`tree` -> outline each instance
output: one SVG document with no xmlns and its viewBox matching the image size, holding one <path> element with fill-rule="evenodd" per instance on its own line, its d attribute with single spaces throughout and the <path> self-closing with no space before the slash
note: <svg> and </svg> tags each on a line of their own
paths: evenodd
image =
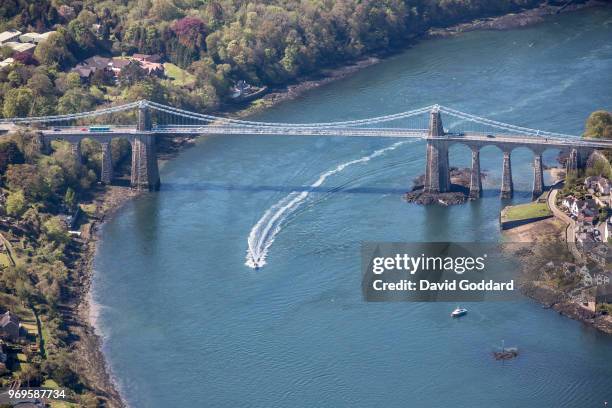
<svg viewBox="0 0 612 408">
<path fill-rule="evenodd" d="M 9 193 L 9 194 L 6 200 L 6 208 L 7 214 L 13 216 L 18 217 L 22 215 L 26 208 L 26 202 L 24 194 L 22 190 L 17 191 Z"/>
<path fill-rule="evenodd" d="M 86 24 L 76 18 L 68 24 L 68 32 L 72 40 L 77 47 L 76 49 L 72 46 L 74 55 L 85 55 L 96 48 L 97 40 L 95 36 Z"/>
<path fill-rule="evenodd" d="M 205 47 L 206 29 L 206 25 L 201 19 L 194 17 L 185 17 L 175 22 L 171 28 L 178 37 L 180 43 L 191 49 L 202 49 Z"/>
<path fill-rule="evenodd" d="M 45 373 L 61 385 L 68 387 L 74 387 L 78 382 L 78 377 L 74 372 L 70 366 L 71 357 L 65 352 L 60 352 L 50 356 L 42 363 L 42 368 Z"/>
<path fill-rule="evenodd" d="M 74 190 L 70 187 L 68 187 L 64 196 L 64 204 L 68 209 L 72 209 L 75 207 L 76 203 L 76 194 Z"/>
<path fill-rule="evenodd" d="M 52 34 L 45 40 L 38 44 L 34 52 L 34 58 L 42 64 L 50 66 L 57 66 L 61 68 L 66 67 L 74 61 L 74 58 L 68 49 L 64 35 L 60 32 L 56 33 Z"/>
<path fill-rule="evenodd" d="M 24 157 L 22 153 L 19 149 L 15 141 L 11 140 L 4 140 L 0 142 L 0 172 L 3 173 L 5 172 L 9 164 L 19 164 L 24 163 Z"/>
<path fill-rule="evenodd" d="M 14 60 L 24 65 L 36 65 L 36 61 L 33 57 L 33 55 L 31 51 L 28 51 L 24 52 L 16 52 L 13 56 Z"/>
<path fill-rule="evenodd" d="M 49 196 L 49 188 L 36 166 L 31 164 L 18 164 L 14 165 L 9 165 L 5 174 L 6 184 L 11 191 L 15 192 L 20 190 L 29 198 L 36 200 L 43 200 Z"/>
<path fill-rule="evenodd" d="M 172 0 L 153 0 L 153 4 L 150 11 L 150 15 L 155 18 L 165 21 L 170 21 L 182 17 L 183 14 L 180 9 L 176 6 Z"/>
<path fill-rule="evenodd" d="M 69 242 L 70 238 L 67 229 L 65 221 L 59 216 L 56 216 L 49 219 L 43 223 L 43 230 L 49 240 L 58 244 L 65 244 Z"/>
<path fill-rule="evenodd" d="M 45 71 L 41 69 L 38 69 L 27 82 L 27 88 L 31 90 L 33 95 L 32 107 L 30 113 L 35 116 L 42 116 L 55 113 L 56 103 L 55 89 L 51 80 Z"/>
<path fill-rule="evenodd" d="M 87 91 L 79 87 L 70 89 L 61 97 L 59 99 L 57 109 L 58 113 L 65 114 L 93 110 L 95 103 L 95 98 Z"/>
<path fill-rule="evenodd" d="M 11 89 L 5 95 L 3 107 L 3 114 L 5 118 L 20 117 L 24 117 L 29 115 L 32 105 L 34 97 L 32 91 L 25 87 L 19 87 L 21 88 Z"/>
<path fill-rule="evenodd" d="M 39 386 L 42 379 L 41 375 L 37 367 L 32 364 L 28 364 L 27 366 L 23 367 L 19 373 L 18 372 L 18 377 L 22 384 L 26 387 L 30 387 Z"/>
<path fill-rule="evenodd" d="M 36 160 L 41 152 L 42 143 L 37 133 L 27 131 L 19 130 L 11 135 L 11 140 L 15 142 L 19 150 L 23 155 L 26 162 L 32 163 Z M 18 164 L 22 162 L 17 162 Z"/>
<path fill-rule="evenodd" d="M 592 113 L 589 117 L 586 122 L 585 129 L 583 136 L 586 138 L 599 138 L 612 139 L 612 113 L 604 110 L 600 110 Z"/>
<path fill-rule="evenodd" d="M 78 73 L 74 72 L 70 72 L 66 73 L 60 73 L 55 81 L 55 86 L 58 92 L 63 93 L 67 92 L 69 90 L 81 87 L 81 79 Z"/>
</svg>

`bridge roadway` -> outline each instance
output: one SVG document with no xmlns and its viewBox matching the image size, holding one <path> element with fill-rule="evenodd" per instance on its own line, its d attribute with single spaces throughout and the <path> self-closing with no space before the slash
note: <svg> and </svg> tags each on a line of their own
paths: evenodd
<svg viewBox="0 0 612 408">
<path fill-rule="evenodd" d="M 76 142 L 81 139 L 89 137 L 99 141 L 111 139 L 115 137 L 130 137 L 130 135 L 179 134 L 200 135 L 259 135 L 359 137 L 400 138 L 412 138 L 442 141 L 449 144 L 459 143 L 484 145 L 518 145 L 531 148 L 569 148 L 612 149 L 612 140 L 590 140 L 553 137 L 530 136 L 518 134 L 491 134 L 471 132 L 465 133 L 448 133 L 442 136 L 429 136 L 429 129 L 381 128 L 299 127 L 239 126 L 210 126 L 175 126 L 154 128 L 150 131 L 140 131 L 133 127 L 111 127 L 110 131 L 98 132 L 79 127 L 55 128 L 58 130 L 42 130 L 43 135 L 47 138 L 65 139 L 70 142 Z"/>
</svg>

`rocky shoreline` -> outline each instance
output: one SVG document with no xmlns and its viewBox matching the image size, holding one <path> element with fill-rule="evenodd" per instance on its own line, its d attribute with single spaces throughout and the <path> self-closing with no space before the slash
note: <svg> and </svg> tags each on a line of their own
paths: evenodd
<svg viewBox="0 0 612 408">
<path fill-rule="evenodd" d="M 97 311 L 93 309 L 93 303 L 91 290 L 92 280 L 95 273 L 93 263 L 96 252 L 96 243 L 99 239 L 100 227 L 126 203 L 143 193 L 132 189 L 127 186 L 127 179 L 123 185 L 99 186 L 93 193 L 93 198 L 89 204 L 95 204 L 95 213 L 82 225 L 83 237 L 85 241 L 75 270 L 78 280 L 78 284 L 76 289 L 77 297 L 69 312 L 65 317 L 71 333 L 75 334 L 77 339 L 73 345 L 73 350 L 75 354 L 74 367 L 86 380 L 86 385 L 95 391 L 97 395 L 105 400 L 105 406 L 109 408 L 122 408 L 127 407 L 102 351 L 103 341 L 100 334 L 97 330 L 95 322 Z M 182 149 L 192 146 L 195 142 L 192 137 L 175 137 L 171 139 L 166 139 L 161 143 L 158 155 L 160 166 L 177 155 Z"/>
<path fill-rule="evenodd" d="M 128 187 L 109 186 L 95 191 L 93 202 L 96 206 L 95 214 L 83 227 L 87 240 L 78 263 L 77 272 L 80 288 L 78 294 L 78 301 L 75 307 L 76 312 L 67 319 L 70 332 L 76 335 L 78 339 L 74 346 L 75 359 L 74 360 L 75 368 L 87 381 L 86 385 L 95 391 L 100 396 L 106 400 L 106 406 L 110 408 L 122 408 L 126 406 L 123 401 L 111 374 L 102 350 L 102 339 L 96 331 L 92 312 L 91 286 L 94 272 L 93 263 L 96 251 L 96 242 L 98 238 L 98 227 L 109 217 L 126 202 L 139 194 Z"/>
<path fill-rule="evenodd" d="M 530 26 L 542 22 L 544 17 L 561 13 L 575 11 L 586 8 L 606 5 L 607 3 L 601 0 L 590 0 L 581 2 L 575 1 L 564 2 L 558 5 L 547 2 L 543 2 L 539 7 L 522 11 L 517 13 L 510 13 L 502 16 L 478 19 L 465 23 L 446 28 L 433 28 L 428 31 L 427 36 L 431 38 L 452 36 L 467 32 L 479 30 L 506 30 L 520 28 Z"/>
<path fill-rule="evenodd" d="M 274 89 L 262 97 L 245 107 L 235 106 L 225 106 L 225 110 L 218 112 L 236 117 L 246 117 L 258 113 L 279 103 L 294 99 L 308 91 L 329 83 L 346 77 L 360 70 L 381 62 L 387 57 L 407 49 L 416 42 L 433 38 L 438 38 L 458 35 L 466 32 L 480 30 L 506 30 L 534 25 L 543 21 L 544 17 L 561 13 L 570 12 L 592 7 L 604 6 L 608 3 L 602 0 L 588 0 L 582 3 L 573 3 L 562 5 L 552 5 L 545 1 L 538 7 L 500 16 L 474 20 L 444 28 L 432 28 L 422 35 L 416 36 L 398 48 L 379 52 L 337 68 L 324 69 L 318 74 L 300 78 L 296 83 Z"/>
<path fill-rule="evenodd" d="M 450 168 L 451 185 L 450 192 L 438 193 L 432 193 L 424 191 L 424 182 L 425 176 L 421 175 L 414 180 L 414 186 L 412 190 L 404 195 L 404 198 L 407 202 L 422 205 L 430 205 L 435 204 L 445 206 L 463 204 L 469 200 L 469 190 L 471 175 L 471 168 Z M 486 174 L 481 172 L 481 177 L 484 178 Z"/>
<path fill-rule="evenodd" d="M 523 294 L 543 305 L 543 307 L 550 308 L 562 315 L 584 323 L 606 334 L 612 334 L 612 316 L 602 315 L 597 315 L 575 303 L 571 301 L 567 295 L 561 291 L 551 287 L 540 281 L 525 282 L 520 288 Z"/>
</svg>

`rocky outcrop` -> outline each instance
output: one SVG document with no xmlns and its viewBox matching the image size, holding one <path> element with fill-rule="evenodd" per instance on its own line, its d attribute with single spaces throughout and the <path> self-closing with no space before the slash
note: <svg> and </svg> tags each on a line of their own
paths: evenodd
<svg viewBox="0 0 612 408">
<path fill-rule="evenodd" d="M 411 191 L 406 193 L 404 197 L 408 202 L 424 205 L 436 204 L 446 206 L 460 204 L 464 203 L 470 199 L 469 194 L 469 190 L 471 175 L 471 169 L 467 168 L 460 169 L 456 168 L 450 168 L 450 191 L 441 193 L 434 193 L 425 191 L 424 186 L 425 176 L 421 175 L 414 180 L 414 186 Z M 484 177 L 484 173 L 481 173 L 481 177 Z"/>
</svg>

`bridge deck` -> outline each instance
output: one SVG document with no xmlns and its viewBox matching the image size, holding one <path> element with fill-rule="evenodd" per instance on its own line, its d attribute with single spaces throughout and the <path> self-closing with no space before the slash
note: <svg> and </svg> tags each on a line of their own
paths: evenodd
<svg viewBox="0 0 612 408">
<path fill-rule="evenodd" d="M 54 130 L 42 130 L 44 136 L 71 139 L 82 137 L 101 137 L 108 138 L 141 134 L 145 133 L 156 134 L 220 135 L 261 135 L 306 136 L 371 137 L 397 138 L 428 139 L 428 129 L 382 128 L 347 128 L 333 127 L 327 128 L 305 127 L 293 127 L 281 128 L 277 127 L 214 126 L 178 126 L 154 128 L 151 132 L 142 132 L 133 127 L 113 127 L 108 131 L 100 132 L 90 131 L 86 128 L 58 128 Z M 459 134 L 451 133 L 433 139 L 449 141 L 454 143 L 501 144 L 516 144 L 532 146 L 567 147 L 578 147 L 608 149 L 612 149 L 612 141 L 539 137 L 516 134 L 490 134 L 469 132 Z"/>
</svg>

